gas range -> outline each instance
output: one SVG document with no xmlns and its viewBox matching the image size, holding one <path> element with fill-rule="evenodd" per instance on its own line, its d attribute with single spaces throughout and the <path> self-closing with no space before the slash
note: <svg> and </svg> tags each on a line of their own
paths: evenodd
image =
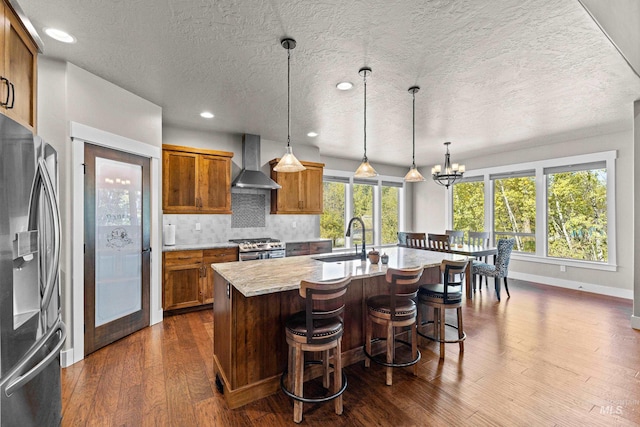
<svg viewBox="0 0 640 427">
<path fill-rule="evenodd" d="M 251 239 L 233 239 L 229 241 L 239 245 L 239 260 L 244 261 L 258 259 L 283 258 L 286 254 L 286 244 L 277 239 L 269 238 L 255 238 Z"/>
</svg>

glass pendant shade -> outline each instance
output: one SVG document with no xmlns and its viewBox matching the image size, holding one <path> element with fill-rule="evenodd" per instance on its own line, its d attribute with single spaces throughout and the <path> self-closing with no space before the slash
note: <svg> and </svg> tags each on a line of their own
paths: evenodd
<svg viewBox="0 0 640 427">
<path fill-rule="evenodd" d="M 302 171 L 306 169 L 294 155 L 291 146 L 287 146 L 285 154 L 280 160 L 277 165 L 273 169 L 277 172 L 297 172 Z"/>
<path fill-rule="evenodd" d="M 354 176 L 358 178 L 365 178 L 374 177 L 378 175 L 374 168 L 369 163 L 367 158 L 364 158 L 362 162 L 355 172 Z"/>
<path fill-rule="evenodd" d="M 405 176 L 404 179 L 405 182 L 420 182 L 425 181 L 425 179 L 414 165 L 413 165 Z"/>
</svg>

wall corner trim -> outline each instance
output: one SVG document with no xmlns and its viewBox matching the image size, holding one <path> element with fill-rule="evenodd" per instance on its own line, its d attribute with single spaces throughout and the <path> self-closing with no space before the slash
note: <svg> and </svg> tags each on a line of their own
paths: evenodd
<svg viewBox="0 0 640 427">
<path fill-rule="evenodd" d="M 633 329 L 640 330 L 640 316 L 631 315 L 631 326 Z"/>
</svg>

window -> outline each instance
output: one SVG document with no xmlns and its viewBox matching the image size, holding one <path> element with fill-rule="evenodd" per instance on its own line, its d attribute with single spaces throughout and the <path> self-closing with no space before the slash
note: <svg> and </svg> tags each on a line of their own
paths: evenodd
<svg viewBox="0 0 640 427">
<path fill-rule="evenodd" d="M 401 184 L 382 182 L 381 209 L 382 209 L 381 218 L 381 244 L 393 244 L 397 243 L 397 234 L 399 230 L 399 196 Z"/>
<path fill-rule="evenodd" d="M 345 247 L 345 211 L 346 207 L 345 200 L 347 183 L 337 180 L 333 181 L 326 178 L 323 184 L 323 201 L 324 211 L 320 218 L 320 236 L 323 238 L 328 238 L 332 240 L 334 248 L 341 248 Z"/>
<path fill-rule="evenodd" d="M 401 177 L 382 176 L 372 179 L 360 179 L 354 178 L 352 172 L 347 172 L 325 169 L 323 179 L 324 199 L 324 211 L 320 218 L 320 237 L 332 239 L 334 248 L 353 248 L 356 244 L 360 246 L 364 238 L 367 247 L 397 244 L 397 232 L 403 228 L 404 202 L 404 183 Z M 345 237 L 347 224 L 352 217 L 358 217 L 363 220 L 367 236 L 362 236 L 361 226 L 358 222 L 354 222 L 350 239 Z"/>
<path fill-rule="evenodd" d="M 373 245 L 374 241 L 374 204 L 373 202 L 374 186 L 367 183 L 353 183 L 353 217 L 359 217 L 364 221 L 366 232 L 366 245 Z M 354 227 L 353 231 L 352 238 L 356 240 L 362 239 L 359 229 Z"/>
<path fill-rule="evenodd" d="M 502 238 L 516 238 L 515 251 L 523 252 L 536 253 L 535 231 L 536 223 L 536 194 L 535 179 L 531 172 L 524 172 L 519 174 L 525 176 L 516 176 L 512 174 L 508 177 L 491 176 L 494 183 L 494 232 L 496 241 Z"/>
<path fill-rule="evenodd" d="M 576 259 L 580 260 L 604 262 L 608 262 L 607 227 L 607 174 L 605 162 L 562 168 L 549 168 L 544 170 L 547 180 L 547 256 L 554 257 Z"/>
<path fill-rule="evenodd" d="M 494 244 L 502 238 L 516 238 L 516 257 L 547 263 L 612 271 L 616 271 L 615 235 L 615 169 L 616 151 L 608 151 L 469 171 L 463 180 L 453 185 L 450 202 L 451 222 L 446 225 L 458 230 L 482 230 L 491 232 Z"/>
<path fill-rule="evenodd" d="M 468 181 L 465 180 L 453 186 L 453 230 L 476 231 L 484 231 L 484 181 L 480 180 Z"/>
</svg>

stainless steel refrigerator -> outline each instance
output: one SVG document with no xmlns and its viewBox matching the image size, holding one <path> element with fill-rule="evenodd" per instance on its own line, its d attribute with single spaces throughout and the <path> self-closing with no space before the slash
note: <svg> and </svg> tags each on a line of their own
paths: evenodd
<svg viewBox="0 0 640 427">
<path fill-rule="evenodd" d="M 0 114 L 0 426 L 56 426 L 61 420 L 60 352 L 66 337 L 65 325 L 61 321 L 59 279 L 59 265 L 61 232 L 57 194 L 57 155 L 54 149 L 21 125 Z"/>
</svg>

